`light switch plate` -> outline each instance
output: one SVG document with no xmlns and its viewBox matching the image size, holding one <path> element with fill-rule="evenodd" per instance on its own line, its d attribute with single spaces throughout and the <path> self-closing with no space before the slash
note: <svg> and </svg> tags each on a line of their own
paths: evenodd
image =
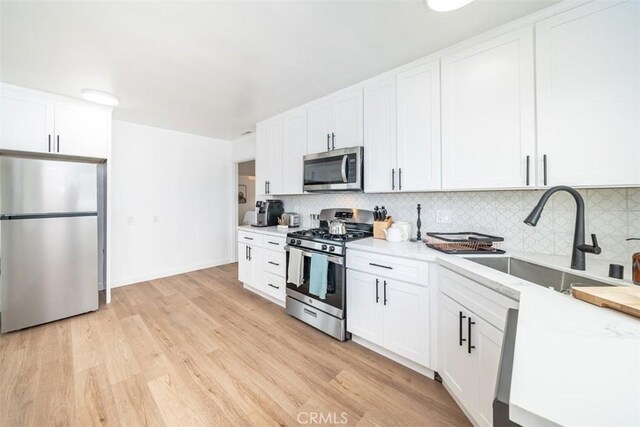
<svg viewBox="0 0 640 427">
<path fill-rule="evenodd" d="M 439 210 L 436 213 L 436 221 L 437 223 L 446 224 L 451 224 L 452 220 L 452 215 L 451 211 Z"/>
</svg>

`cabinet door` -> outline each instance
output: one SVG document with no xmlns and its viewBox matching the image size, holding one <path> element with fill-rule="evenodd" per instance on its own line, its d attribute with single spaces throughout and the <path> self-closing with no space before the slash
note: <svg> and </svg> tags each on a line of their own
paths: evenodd
<svg viewBox="0 0 640 427">
<path fill-rule="evenodd" d="M 397 123 L 396 114 L 396 76 L 391 76 L 364 87 L 364 116 L 365 172 L 365 192 L 388 192 L 397 189 L 396 150 Z"/>
<path fill-rule="evenodd" d="M 427 367 L 430 361 L 429 352 L 430 339 L 429 328 L 429 291 L 427 287 L 388 279 L 383 279 L 383 303 L 384 347 L 389 350 L 408 359 Z"/>
<path fill-rule="evenodd" d="M 440 189 L 440 84 L 439 61 L 434 61 L 429 63 L 420 65 L 401 73 L 397 77 L 397 168 L 397 188 L 402 191 L 415 191 Z"/>
<path fill-rule="evenodd" d="M 94 108 L 78 104 L 56 102 L 55 107 L 55 152 L 61 154 L 99 158 L 107 158 L 107 149 L 111 131 L 111 111 L 99 108 Z"/>
<path fill-rule="evenodd" d="M 503 337 L 503 333 L 487 322 L 471 313 L 470 314 L 474 323 L 471 330 L 472 344 L 476 348 L 471 350 L 475 358 L 477 378 L 478 384 L 477 389 L 479 394 L 478 399 L 478 407 L 474 412 L 474 417 L 481 426 L 489 427 L 493 426 L 493 404 L 498 377 L 498 373 Z"/>
<path fill-rule="evenodd" d="M 351 333 L 378 345 L 383 345 L 382 313 L 383 301 L 382 299 L 383 285 L 382 281 L 373 275 L 347 270 L 347 330 Z"/>
<path fill-rule="evenodd" d="M 553 17 L 536 24 L 536 55 L 539 165 L 544 169 L 543 156 L 546 155 L 547 185 L 640 185 L 640 78 L 640 1 L 596 1 Z M 538 178 L 540 185 L 545 185 L 543 173 Z"/>
<path fill-rule="evenodd" d="M 254 283 L 252 263 L 249 260 L 249 250 L 250 246 L 244 243 L 238 242 L 238 280 L 243 283 L 250 285 Z"/>
<path fill-rule="evenodd" d="M 444 382 L 462 405 L 470 412 L 478 406 L 476 371 L 473 353 L 468 353 L 467 342 L 468 336 L 467 332 L 468 310 L 440 292 L 438 336 L 439 360 L 440 367 L 438 370 Z"/>
<path fill-rule="evenodd" d="M 282 194 L 283 159 L 282 141 L 283 137 L 283 124 L 282 117 L 276 117 L 276 118 L 269 120 L 269 129 L 270 135 L 268 141 L 268 154 L 269 158 L 267 167 L 268 173 L 267 178 L 268 182 L 267 189 L 269 195 L 276 194 Z"/>
<path fill-rule="evenodd" d="M 14 90 L 3 86 L 0 98 L 0 149 L 48 153 L 54 137 L 54 103 L 47 98 Z"/>
<path fill-rule="evenodd" d="M 270 157 L 269 151 L 270 129 L 268 121 L 256 123 L 256 154 L 255 165 L 256 179 L 255 183 L 256 187 L 256 194 L 257 198 L 264 198 L 267 193 L 267 185 Z"/>
<path fill-rule="evenodd" d="M 282 194 L 303 194 L 303 157 L 306 153 L 307 149 L 307 114 L 306 109 L 300 109 L 285 114 L 283 118 L 283 137 L 282 160 Z"/>
<path fill-rule="evenodd" d="M 327 151 L 331 148 L 330 141 L 332 115 L 331 117 L 331 102 L 328 100 L 323 100 L 308 107 L 307 113 L 308 121 L 308 131 L 307 154 L 315 153 Z"/>
<path fill-rule="evenodd" d="M 362 88 L 357 88 L 348 90 L 339 94 L 332 98 L 332 127 L 331 131 L 335 136 L 335 141 L 332 141 L 332 149 L 344 148 L 363 145 L 363 95 Z"/>
<path fill-rule="evenodd" d="M 533 27 L 525 27 L 509 34 L 497 37 L 442 58 L 442 185 L 444 189 L 500 188 L 523 187 L 534 184 L 533 170 L 535 145 Z M 527 182 L 527 158 L 529 162 L 529 179 Z"/>
</svg>

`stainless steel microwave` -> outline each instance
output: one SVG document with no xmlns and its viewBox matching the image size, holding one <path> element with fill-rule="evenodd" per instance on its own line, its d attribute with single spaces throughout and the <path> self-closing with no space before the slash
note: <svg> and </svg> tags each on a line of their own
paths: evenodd
<svg viewBox="0 0 640 427">
<path fill-rule="evenodd" d="M 304 181 L 303 190 L 310 192 L 347 191 L 363 191 L 363 147 L 359 146 L 306 155 L 303 160 Z"/>
</svg>

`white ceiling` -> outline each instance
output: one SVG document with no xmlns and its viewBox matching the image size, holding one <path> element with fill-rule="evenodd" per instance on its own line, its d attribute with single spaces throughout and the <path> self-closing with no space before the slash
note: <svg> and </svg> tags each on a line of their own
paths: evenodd
<svg viewBox="0 0 640 427">
<path fill-rule="evenodd" d="M 427 8 L 423 0 L 349 1 L 139 1 L 119 2 L 1 1 L 0 79 L 7 82 L 75 97 L 86 87 L 113 92 L 122 101 L 113 114 L 117 119 L 226 139 L 235 140 L 243 131 L 253 129 L 256 122 L 418 58 L 486 30 L 557 2 L 553 0 L 478 0 L 455 12 L 437 13 Z"/>
</svg>

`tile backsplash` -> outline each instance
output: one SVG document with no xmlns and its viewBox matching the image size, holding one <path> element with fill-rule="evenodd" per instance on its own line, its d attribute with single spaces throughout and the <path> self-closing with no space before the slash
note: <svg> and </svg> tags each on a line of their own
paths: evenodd
<svg viewBox="0 0 640 427">
<path fill-rule="evenodd" d="M 522 222 L 542 195 L 544 190 L 520 191 L 443 192 L 431 193 L 351 194 L 347 193 L 315 194 L 282 197 L 286 210 L 301 213 L 302 227 L 309 227 L 309 214 L 318 212 L 323 208 L 349 207 L 372 210 L 376 206 L 384 205 L 394 220 L 404 220 L 413 224 L 413 235 L 417 218 L 416 203 L 422 204 L 422 233 L 429 231 L 474 231 L 497 235 L 505 238 L 503 249 L 548 254 L 569 255 L 571 251 L 576 208 L 575 203 L 571 196 L 564 192 L 554 194 L 549 201 L 536 228 L 528 226 Z M 586 241 L 590 244 L 590 233 L 596 233 L 603 253 L 598 257 L 627 264 L 632 253 L 640 251 L 640 242 L 626 242 L 626 237 L 640 237 L 640 188 L 628 189 L 595 189 L 579 190 L 586 203 Z M 438 211 L 450 213 L 451 223 L 440 223 L 436 221 Z"/>
</svg>

